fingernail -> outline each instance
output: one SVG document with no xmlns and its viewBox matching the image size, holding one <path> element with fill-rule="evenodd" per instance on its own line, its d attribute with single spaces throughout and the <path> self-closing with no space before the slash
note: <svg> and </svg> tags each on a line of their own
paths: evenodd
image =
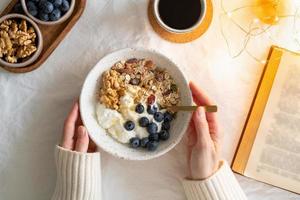
<svg viewBox="0 0 300 200">
<path fill-rule="evenodd" d="M 197 111 L 197 115 L 201 118 L 205 118 L 205 112 L 204 107 L 198 107 Z"/>
<path fill-rule="evenodd" d="M 85 136 L 87 133 L 86 129 L 83 127 L 81 126 L 77 129 L 79 129 L 78 132 L 78 136 L 81 137 L 85 137 Z"/>
</svg>

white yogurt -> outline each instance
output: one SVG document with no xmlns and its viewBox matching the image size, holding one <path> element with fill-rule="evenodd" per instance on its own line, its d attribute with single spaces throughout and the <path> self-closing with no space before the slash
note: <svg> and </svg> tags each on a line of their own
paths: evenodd
<svg viewBox="0 0 300 200">
<path fill-rule="evenodd" d="M 129 143 L 130 138 L 135 137 L 143 138 L 150 136 L 146 128 L 139 126 L 139 119 L 142 117 L 147 117 L 150 122 L 156 123 L 158 127 L 158 131 L 160 131 L 162 123 L 156 122 L 153 117 L 153 115 L 148 114 L 146 110 L 147 110 L 147 105 L 144 103 L 142 103 L 145 109 L 143 113 L 141 114 L 135 112 L 136 104 L 134 104 L 134 94 L 137 92 L 133 90 L 135 89 L 130 89 L 124 96 L 120 98 L 120 112 L 105 107 L 105 105 L 98 103 L 96 110 L 98 122 L 102 128 L 106 129 L 109 134 L 118 141 L 122 143 Z M 127 131 L 124 127 L 124 123 L 129 120 L 133 121 L 135 124 L 135 128 L 131 131 Z M 161 110 L 160 112 L 165 112 L 165 110 Z"/>
</svg>

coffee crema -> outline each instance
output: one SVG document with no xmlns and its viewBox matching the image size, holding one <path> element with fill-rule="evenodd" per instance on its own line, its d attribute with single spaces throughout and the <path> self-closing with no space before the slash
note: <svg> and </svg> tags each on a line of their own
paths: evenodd
<svg viewBox="0 0 300 200">
<path fill-rule="evenodd" d="M 187 29 L 193 27 L 198 21 L 201 15 L 201 4 L 200 0 L 160 0 L 158 5 L 158 9 L 159 15 L 161 19 L 165 24 L 171 28 L 181 30 Z"/>
</svg>

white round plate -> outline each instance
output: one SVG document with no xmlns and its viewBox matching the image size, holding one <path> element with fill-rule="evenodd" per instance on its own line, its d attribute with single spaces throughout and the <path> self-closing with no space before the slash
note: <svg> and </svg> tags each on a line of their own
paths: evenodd
<svg viewBox="0 0 300 200">
<path fill-rule="evenodd" d="M 187 79 L 184 76 L 177 65 L 169 59 L 162 55 L 152 50 L 128 48 L 111 53 L 100 60 L 87 76 L 82 89 L 80 97 L 80 109 L 82 120 L 88 131 L 92 140 L 105 151 L 119 158 L 131 160 L 148 160 L 163 155 L 173 148 L 182 138 L 188 126 L 191 116 L 191 112 L 178 112 L 175 120 L 171 123 L 170 136 L 169 140 L 160 142 L 158 149 L 154 152 L 150 152 L 142 148 L 134 149 L 125 144 L 121 144 L 114 139 L 102 128 L 98 124 L 96 115 L 97 93 L 101 83 L 101 76 L 103 72 L 110 69 L 116 62 L 132 58 L 136 58 L 140 59 L 143 58 L 152 60 L 157 66 L 166 69 L 174 79 L 178 86 L 180 93 L 182 105 L 192 105 L 192 96 L 189 88 Z"/>
</svg>

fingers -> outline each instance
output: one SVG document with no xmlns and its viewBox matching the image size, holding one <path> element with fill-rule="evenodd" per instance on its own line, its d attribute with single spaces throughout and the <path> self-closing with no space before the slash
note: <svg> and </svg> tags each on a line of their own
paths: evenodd
<svg viewBox="0 0 300 200">
<path fill-rule="evenodd" d="M 79 126 L 77 130 L 77 140 L 75 146 L 75 151 L 82 152 L 87 152 L 89 145 L 89 139 L 87 131 L 85 127 L 83 126 Z"/>
<path fill-rule="evenodd" d="M 197 86 L 196 85 L 195 83 L 191 82 L 190 83 L 190 87 L 195 103 L 200 106 L 209 105 L 214 105 L 213 101 L 208 97 L 202 89 Z"/>
<path fill-rule="evenodd" d="M 196 145 L 200 145 L 200 147 L 201 147 L 208 144 L 211 140 L 208 123 L 206 119 L 205 111 L 203 107 L 199 107 L 196 112 L 194 112 L 193 116 L 193 120 L 197 137 L 197 141 Z"/>
<path fill-rule="evenodd" d="M 76 102 L 73 107 L 66 120 L 64 126 L 63 140 L 61 145 L 62 147 L 67 149 L 72 150 L 74 141 L 75 127 L 77 119 L 79 114 L 78 110 L 79 110 L 78 102 Z"/>
<path fill-rule="evenodd" d="M 192 92 L 195 103 L 200 106 L 209 105 L 215 105 L 215 103 L 207 96 L 203 90 L 202 90 L 192 82 L 190 82 L 190 88 Z M 206 118 L 209 125 L 209 131 L 211 135 L 212 133 L 212 139 L 216 140 L 220 138 L 219 133 L 219 125 L 217 117 L 217 113 L 206 113 Z"/>
<path fill-rule="evenodd" d="M 188 144 L 187 142 L 188 147 L 193 147 L 195 144 L 197 140 L 197 137 L 194 124 L 193 120 L 191 120 L 187 131 L 187 137 L 188 141 L 187 139 Z"/>
</svg>

